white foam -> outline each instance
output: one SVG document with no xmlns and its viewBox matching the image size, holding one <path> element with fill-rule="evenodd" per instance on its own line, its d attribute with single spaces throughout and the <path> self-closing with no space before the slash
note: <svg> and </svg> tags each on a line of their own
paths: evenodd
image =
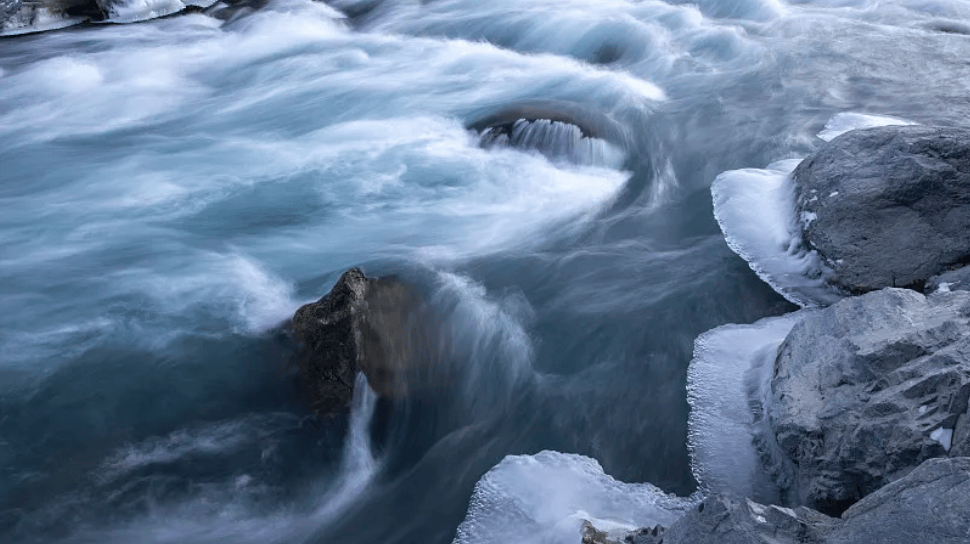
<svg viewBox="0 0 970 544">
<path fill-rule="evenodd" d="M 945 429 L 941 427 L 931 432 L 930 437 L 933 440 L 941 444 L 946 451 L 949 452 L 952 444 L 953 429 Z"/>
<path fill-rule="evenodd" d="M 762 503 L 778 502 L 777 491 L 761 461 L 761 454 L 754 442 L 755 437 L 766 430 L 762 411 L 767 395 L 777 349 L 795 324 L 815 310 L 803 310 L 780 317 L 767 318 L 750 325 L 725 325 L 702 334 L 695 340 L 693 358 L 689 366 L 687 392 L 691 409 L 689 419 L 689 447 L 694 475 L 705 492 L 725 492 L 753 498 Z"/>
<path fill-rule="evenodd" d="M 804 307 L 831 304 L 840 298 L 824 281 L 825 269 L 816 251 L 807 249 L 802 240 L 800 228 L 795 216 L 793 189 L 790 174 L 799 161 L 791 160 L 771 164 L 766 169 L 747 169 L 724 172 L 715 179 L 711 188 L 714 205 L 714 214 L 730 248 L 744 259 L 760 278 L 790 301 Z M 806 216 L 798 219 L 809 222 L 815 217 Z"/>
<path fill-rule="evenodd" d="M 636 2 L 620 0 L 496 0 L 486 3 L 475 0 L 439 0 L 429 3 L 387 0 L 367 24 L 368 29 L 425 36 L 432 35 L 463 38 L 472 41 L 487 41 L 526 53 L 547 52 L 592 61 L 623 65 L 638 64 L 638 75 L 649 75 L 651 79 L 664 74 L 682 73 L 683 67 L 722 66 L 736 62 L 749 65 L 764 52 L 749 36 L 730 24 L 718 24 L 704 15 L 766 20 L 773 18 L 783 11 L 783 4 L 777 0 L 747 0 L 724 3 L 714 0 L 688 3 L 647 0 Z"/>
<path fill-rule="evenodd" d="M 696 504 L 695 498 L 685 499 L 666 494 L 652 484 L 632 484 L 620 482 L 607 475 L 595 460 L 575 454 L 544 451 L 535 455 L 512 455 L 507 457 L 482 477 L 475 488 L 466 517 L 458 529 L 454 544 L 491 544 L 502 542 L 521 544 L 558 544 L 566 542 L 579 542 L 583 520 L 593 521 L 607 528 L 649 527 L 660 524 L 668 527 Z"/>
<path fill-rule="evenodd" d="M 916 125 L 917 123 L 907 120 L 888 116 L 874 115 L 850 112 L 837 114 L 826 123 L 824 130 L 817 134 L 819 138 L 828 142 L 841 135 L 852 130 L 885 126 L 899 126 Z"/>
<path fill-rule="evenodd" d="M 119 293 L 139 293 L 152 298 L 161 314 L 172 316 L 182 316 L 201 310 L 229 320 L 237 333 L 258 334 L 279 324 L 291 316 L 300 303 L 293 296 L 293 286 L 272 273 L 257 261 L 239 254 L 196 253 L 181 271 L 170 270 L 161 275 L 149 269 L 131 268 L 113 275 L 109 280 Z"/>
<path fill-rule="evenodd" d="M 195 427 L 178 430 L 164 437 L 150 438 L 140 443 L 126 445 L 106 460 L 97 473 L 97 478 L 102 484 L 147 466 L 167 464 L 191 455 L 206 454 L 217 454 L 234 450 L 244 445 L 256 443 L 259 437 L 266 435 L 266 429 L 272 427 L 273 421 L 293 417 L 284 415 L 277 416 L 252 416 L 239 419 L 217 422 Z"/>
</svg>

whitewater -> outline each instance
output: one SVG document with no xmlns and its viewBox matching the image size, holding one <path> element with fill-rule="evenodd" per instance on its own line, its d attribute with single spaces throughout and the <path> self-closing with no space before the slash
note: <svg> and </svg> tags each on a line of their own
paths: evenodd
<svg viewBox="0 0 970 544">
<path fill-rule="evenodd" d="M 970 5 L 962 0 L 333 0 L 270 0 L 264 7 L 223 20 L 196 11 L 133 24 L 94 24 L 0 39 L 0 541 L 58 543 L 433 543 L 526 541 L 514 524 L 528 518 L 536 543 L 577 533 L 579 511 L 596 519 L 663 520 L 690 506 L 699 483 L 688 445 L 688 369 L 696 337 L 716 327 L 780 316 L 825 295 L 806 282 L 779 296 L 761 277 L 803 273 L 808 257 L 752 268 L 731 250 L 793 252 L 787 233 L 770 231 L 761 220 L 784 216 L 782 182 L 792 166 L 840 131 L 890 122 L 965 126 L 970 110 Z M 301 305 L 319 298 L 352 265 L 373 276 L 396 275 L 421 288 L 444 324 L 439 356 L 462 365 L 443 392 L 411 401 L 381 400 L 360 380 L 350 409 L 330 419 L 314 419 L 295 391 L 280 327 Z M 516 123 L 508 134 L 483 133 L 475 123 L 518 107 L 538 105 L 561 113 L 559 120 Z M 718 220 L 764 236 L 755 247 L 724 239 Z M 749 211 L 716 213 L 715 207 L 733 197 Z M 705 453 L 722 447 L 717 436 L 699 438 Z M 521 516 L 488 518 L 511 504 Z M 712 352 L 738 354 L 730 344 L 710 344 Z M 767 194 L 733 193 L 768 183 Z"/>
</svg>

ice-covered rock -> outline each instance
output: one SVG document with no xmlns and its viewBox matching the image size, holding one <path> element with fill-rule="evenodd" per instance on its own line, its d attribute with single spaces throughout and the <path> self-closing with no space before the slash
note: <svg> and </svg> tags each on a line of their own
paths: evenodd
<svg viewBox="0 0 970 544">
<path fill-rule="evenodd" d="M 91 21 L 105 23 L 128 23 L 144 21 L 181 12 L 190 6 L 206 8 L 215 4 L 217 0 L 0 0 L 0 36 L 21 34 L 59 29 Z M 229 0 L 229 4 L 241 3 L 236 0 Z"/>
<path fill-rule="evenodd" d="M 831 141 L 804 161 L 782 161 L 763 169 L 747 169 L 724 172 L 711 184 L 715 216 L 731 249 L 743 257 L 760 277 L 789 300 L 803 306 L 825 306 L 845 295 L 858 294 L 887 287 L 910 287 L 921 291 L 930 277 L 970 262 L 970 130 L 946 127 L 919 126 L 903 119 L 848 113 L 835 116 L 819 136 Z"/>
<path fill-rule="evenodd" d="M 42 0 L 38 1 L 24 0 L 0 0 L 0 36 L 15 35 L 64 28 L 82 23 L 92 18 L 101 18 L 101 12 L 95 0 Z"/>
<path fill-rule="evenodd" d="M 768 405 L 769 420 L 791 477 L 780 479 L 792 504 L 802 504 L 833 515 L 892 481 L 902 477 L 927 458 L 970 455 L 968 400 L 970 396 L 970 291 L 939 292 L 928 296 L 910 290 L 889 288 L 861 296 L 847 298 L 823 310 L 810 314 L 793 327 L 777 354 Z"/>
<path fill-rule="evenodd" d="M 190 2 L 184 3 L 180 0 L 97 0 L 105 15 L 106 22 L 119 23 L 127 23 L 143 21 L 165 16 L 180 12 L 188 5 L 195 5 L 199 7 L 207 7 L 215 1 Z"/>
<path fill-rule="evenodd" d="M 813 218 L 802 225 L 804 241 L 823 258 L 825 266 L 833 272 L 827 279 L 846 293 L 862 293 L 886 287 L 910 287 L 921 289 L 929 278 L 970 259 L 970 130 L 950 127 L 913 126 L 890 126 L 851 131 L 836 138 L 805 160 L 794 170 L 795 210 L 799 216 Z"/>
<path fill-rule="evenodd" d="M 560 544 L 566 542 L 580 542 L 585 523 L 589 522 L 604 538 L 621 533 L 625 534 L 643 526 L 670 525 L 697 504 L 696 499 L 672 497 L 650 484 L 635 484 L 619 482 L 607 475 L 595 460 L 578 455 L 544 451 L 535 455 L 509 455 L 486 474 L 477 484 L 465 519 L 458 528 L 455 544 L 492 544 L 502 542 L 521 544 Z"/>
</svg>

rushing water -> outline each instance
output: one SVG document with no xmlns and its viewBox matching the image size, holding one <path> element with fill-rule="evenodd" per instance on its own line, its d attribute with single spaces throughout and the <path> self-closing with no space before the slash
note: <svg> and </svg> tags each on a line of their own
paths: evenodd
<svg viewBox="0 0 970 544">
<path fill-rule="evenodd" d="M 710 183 L 720 173 L 804 156 L 821 143 L 815 136 L 836 113 L 860 112 L 929 123 L 964 124 L 970 109 L 970 5 L 962 0 L 502 0 L 271 1 L 263 10 L 227 23 L 198 13 L 130 25 L 101 25 L 0 40 L 0 540 L 31 542 L 243 542 L 446 543 L 453 539 L 476 481 L 505 456 L 550 449 L 593 457 L 618 480 L 648 482 L 683 496 L 695 489 L 687 451 L 686 370 L 695 336 L 723 323 L 746 323 L 792 309 L 728 249 L 712 213 Z M 288 351 L 275 329 L 301 304 L 325 293 L 343 270 L 355 264 L 376 275 L 396 273 L 422 288 L 444 323 L 440 356 L 462 368 L 437 394 L 405 401 L 374 401 L 364 386 L 349 413 L 321 422 L 308 417 L 287 376 Z M 465 124 L 530 99 L 570 103 L 614 120 L 625 136 L 624 149 L 563 147 L 518 128 L 533 147 L 483 146 Z M 554 125 L 543 133 L 588 145 L 573 127 Z"/>
</svg>

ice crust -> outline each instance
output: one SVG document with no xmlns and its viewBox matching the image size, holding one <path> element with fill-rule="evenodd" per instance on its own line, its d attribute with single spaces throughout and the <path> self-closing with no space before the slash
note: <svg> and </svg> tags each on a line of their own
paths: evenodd
<svg viewBox="0 0 970 544">
<path fill-rule="evenodd" d="M 715 179 L 711 188 L 714 205 L 714 214 L 730 248 L 747 261 L 757 275 L 788 300 L 803 307 L 824 306 L 837 301 L 841 296 L 825 283 L 826 270 L 818 254 L 803 243 L 799 221 L 810 221 L 811 217 L 796 217 L 791 173 L 800 161 L 788 160 L 773 163 L 764 169 L 744 169 L 724 172 Z"/>
<path fill-rule="evenodd" d="M 586 520 L 605 530 L 628 530 L 660 524 L 668 526 L 697 504 L 697 497 L 681 498 L 667 494 L 649 483 L 637 484 L 619 482 L 605 473 L 597 461 L 581 455 L 544 451 L 534 455 L 509 455 L 489 471 L 477 484 L 465 519 L 458 529 L 454 544 L 492 544 L 502 542 L 521 544 L 558 544 L 566 542 L 579 542 L 582 523 Z"/>
<path fill-rule="evenodd" d="M 749 497 L 761 503 L 778 503 L 778 491 L 771 478 L 774 455 L 774 441 L 764 415 L 764 408 L 770 397 L 770 382 L 778 348 L 795 325 L 818 309 L 806 309 L 779 317 L 766 318 L 749 325 L 724 325 L 700 335 L 695 341 L 693 358 L 689 366 L 687 391 L 690 407 L 688 442 L 693 472 L 703 492 L 717 492 Z"/>
<path fill-rule="evenodd" d="M 919 124 L 908 120 L 887 116 L 866 114 L 851 112 L 844 112 L 836 115 L 826 123 L 824 130 L 816 135 L 821 139 L 827 142 L 843 134 L 852 130 L 885 126 L 905 126 Z"/>
</svg>

